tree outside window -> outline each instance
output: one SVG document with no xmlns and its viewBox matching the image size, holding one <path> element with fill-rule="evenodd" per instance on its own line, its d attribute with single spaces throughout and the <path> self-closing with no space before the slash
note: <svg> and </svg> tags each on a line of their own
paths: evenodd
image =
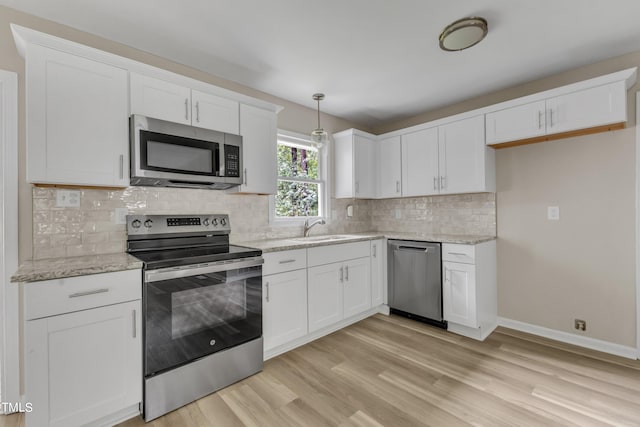
<svg viewBox="0 0 640 427">
<path fill-rule="evenodd" d="M 322 193 L 324 183 L 321 179 L 320 173 L 319 154 L 317 149 L 308 145 L 300 144 L 279 140 L 277 153 L 278 169 L 278 178 L 277 193 L 275 197 L 275 212 L 276 218 L 312 217 L 323 216 L 322 209 Z"/>
</svg>

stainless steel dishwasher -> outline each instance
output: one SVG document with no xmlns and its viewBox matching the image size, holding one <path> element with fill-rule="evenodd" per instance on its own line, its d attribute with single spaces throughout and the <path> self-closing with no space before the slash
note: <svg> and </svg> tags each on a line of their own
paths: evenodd
<svg viewBox="0 0 640 427">
<path fill-rule="evenodd" d="M 446 324 L 442 316 L 442 298 L 441 247 L 440 243 L 398 240 L 388 240 L 388 286 L 389 304 L 392 312 L 429 323 L 446 329 Z"/>
</svg>

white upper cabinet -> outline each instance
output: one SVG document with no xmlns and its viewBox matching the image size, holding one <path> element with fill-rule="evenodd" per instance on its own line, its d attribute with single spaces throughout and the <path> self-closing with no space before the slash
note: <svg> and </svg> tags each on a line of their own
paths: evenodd
<svg viewBox="0 0 640 427">
<path fill-rule="evenodd" d="M 491 113 L 485 115 L 486 124 L 486 143 L 491 144 L 509 141 L 519 140 L 544 135 L 546 132 L 546 112 L 545 101 L 537 101 Z"/>
<path fill-rule="evenodd" d="M 248 105 L 240 104 L 240 134 L 243 138 L 243 160 L 244 164 L 243 177 L 243 184 L 234 190 L 244 193 L 275 194 L 277 189 L 277 117 L 275 112 Z"/>
<path fill-rule="evenodd" d="M 239 134 L 239 102 L 186 87 L 181 85 L 132 72 L 130 76 L 131 98 L 131 114 L 138 114 L 163 120 L 235 134 Z"/>
<path fill-rule="evenodd" d="M 373 172 L 377 173 L 377 185 L 376 198 L 388 198 L 401 197 L 402 193 L 401 142 L 400 136 L 395 136 L 378 141 L 377 160 L 377 169 Z"/>
<path fill-rule="evenodd" d="M 239 102 L 214 95 L 195 90 L 191 90 L 192 114 L 192 125 L 199 127 L 210 129 L 233 134 L 239 134 Z"/>
<path fill-rule="evenodd" d="M 334 141 L 335 189 L 335 198 L 372 198 L 376 197 L 377 180 L 374 169 L 377 157 L 375 136 L 351 129 L 333 135 Z"/>
<path fill-rule="evenodd" d="M 616 123 L 621 123 L 627 121 L 626 106 L 626 89 L 623 81 L 550 98 L 546 102 L 548 114 L 547 134 L 565 132 Z"/>
<path fill-rule="evenodd" d="M 436 127 L 406 134 L 401 136 L 402 162 L 402 196 L 406 197 L 417 196 L 431 195 L 439 193 L 439 171 L 438 148 L 438 130 Z"/>
<path fill-rule="evenodd" d="M 135 73 L 130 73 L 131 101 L 131 114 L 138 114 L 158 119 L 189 125 L 191 125 L 191 89 L 172 83 Z"/>
<path fill-rule="evenodd" d="M 494 150 L 486 147 L 484 140 L 484 116 L 477 116 L 438 127 L 439 153 L 440 193 L 447 194 L 482 192 L 495 192 Z"/>
<path fill-rule="evenodd" d="M 567 86 L 492 106 L 496 111 L 486 113 L 486 144 L 491 145 L 503 144 L 509 146 L 560 138 L 574 135 L 573 132 L 588 133 L 622 128 L 627 120 L 626 90 L 636 81 L 636 69 L 630 69 Z"/>
<path fill-rule="evenodd" d="M 26 85 L 27 135 L 27 181 L 31 183 L 65 184 L 95 186 L 127 186 L 129 182 L 128 153 L 128 104 L 127 71 L 121 68 L 37 45 L 29 45 L 27 49 Z"/>
</svg>

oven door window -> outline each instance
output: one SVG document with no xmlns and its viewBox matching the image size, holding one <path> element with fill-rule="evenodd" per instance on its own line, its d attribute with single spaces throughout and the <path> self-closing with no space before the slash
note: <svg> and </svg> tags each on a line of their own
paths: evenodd
<svg viewBox="0 0 640 427">
<path fill-rule="evenodd" d="M 140 131 L 140 148 L 141 168 L 147 170 L 208 176 L 219 176 L 218 164 L 219 148 L 218 143 L 168 135 L 149 131 Z"/>
<path fill-rule="evenodd" d="M 253 267 L 165 280 L 145 284 L 144 300 L 145 308 L 145 376 L 153 375 L 184 364 L 201 357 L 245 342 L 260 337 L 262 333 L 262 277 L 261 266 Z"/>
</svg>

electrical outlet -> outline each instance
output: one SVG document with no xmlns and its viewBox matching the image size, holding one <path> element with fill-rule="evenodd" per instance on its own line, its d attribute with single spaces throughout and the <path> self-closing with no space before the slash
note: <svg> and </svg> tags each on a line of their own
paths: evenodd
<svg viewBox="0 0 640 427">
<path fill-rule="evenodd" d="M 402 216 L 401 209 L 397 208 L 395 210 L 395 219 L 401 219 Z"/>
<path fill-rule="evenodd" d="M 557 206 L 549 206 L 548 209 L 548 220 L 559 220 L 560 214 L 559 207 Z"/>
<path fill-rule="evenodd" d="M 577 330 L 582 331 L 586 331 L 586 320 L 574 319 L 574 328 Z"/>
<path fill-rule="evenodd" d="M 115 224 L 126 224 L 126 216 L 128 213 L 128 209 L 126 208 L 115 208 L 114 220 Z"/>
<path fill-rule="evenodd" d="M 79 190 L 56 190 L 56 207 L 80 207 L 80 203 L 81 193 Z"/>
</svg>

